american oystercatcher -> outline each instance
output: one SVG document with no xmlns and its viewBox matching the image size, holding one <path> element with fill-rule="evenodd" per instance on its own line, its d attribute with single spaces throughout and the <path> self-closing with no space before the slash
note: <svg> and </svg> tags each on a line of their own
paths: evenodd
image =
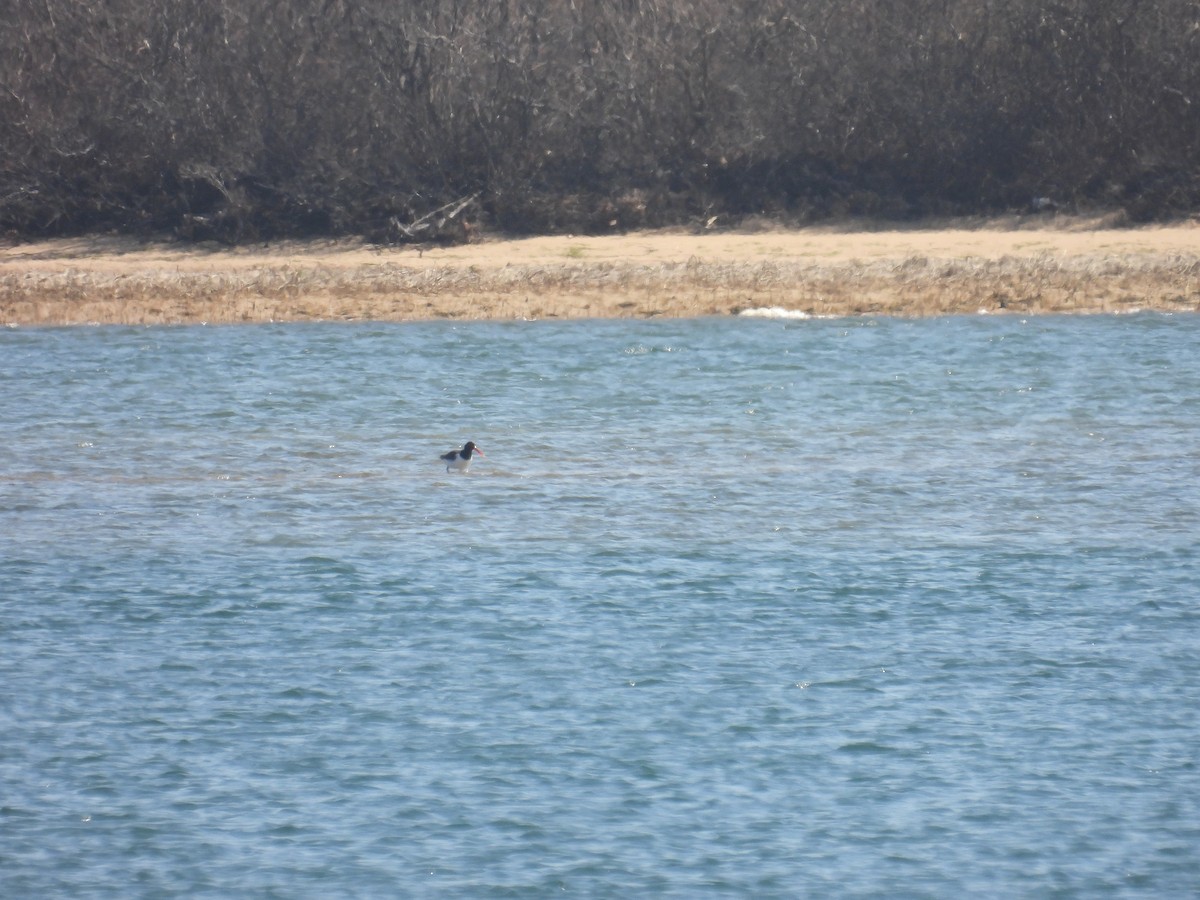
<svg viewBox="0 0 1200 900">
<path fill-rule="evenodd" d="M 482 450 L 477 447 L 473 441 L 469 441 L 459 450 L 451 451 L 440 456 L 440 459 L 446 463 L 446 471 L 453 469 L 461 473 L 467 472 L 470 466 L 473 454 L 485 455 Z"/>
</svg>

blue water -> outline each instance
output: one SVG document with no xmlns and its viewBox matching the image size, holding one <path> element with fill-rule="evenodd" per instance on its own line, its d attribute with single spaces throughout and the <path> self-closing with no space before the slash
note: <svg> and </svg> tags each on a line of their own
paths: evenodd
<svg viewBox="0 0 1200 900">
<path fill-rule="evenodd" d="M 0 337 L 0 892 L 2 897 L 963 897 L 1189 897 L 1200 887 L 1200 316 L 647 321 L 9 330 Z M 471 438 L 487 452 L 468 475 L 447 474 L 435 457 Z"/>
</svg>

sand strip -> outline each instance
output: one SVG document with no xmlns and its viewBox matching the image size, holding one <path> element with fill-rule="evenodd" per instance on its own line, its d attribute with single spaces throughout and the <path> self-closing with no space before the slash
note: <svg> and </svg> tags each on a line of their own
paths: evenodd
<svg viewBox="0 0 1200 900">
<path fill-rule="evenodd" d="M 812 316 L 879 314 L 906 316 L 990 313 L 1105 313 L 1141 310 L 1200 311 L 1200 222 L 1161 227 L 1109 228 L 1093 220 L 1059 218 L 976 222 L 897 230 L 822 228 L 724 233 L 657 232 L 597 237 L 486 238 L 475 244 L 444 248 L 381 248 L 356 242 L 284 243 L 234 249 L 104 238 L 51 241 L 0 248 L 0 324 L 21 325 L 226 323 L 313 320 L 509 319 L 731 315 L 764 308 Z"/>
</svg>

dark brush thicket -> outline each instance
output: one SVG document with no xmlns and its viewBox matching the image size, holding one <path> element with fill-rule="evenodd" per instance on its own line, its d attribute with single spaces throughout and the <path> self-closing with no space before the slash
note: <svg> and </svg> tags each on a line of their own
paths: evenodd
<svg viewBox="0 0 1200 900">
<path fill-rule="evenodd" d="M 111 230 L 236 241 L 292 235 L 359 234 L 379 240 L 459 239 L 478 226 L 517 232 L 598 231 L 764 215 L 794 221 L 849 215 L 895 218 L 1024 209 L 1035 197 L 1081 208 L 1124 210 L 1134 221 L 1200 210 L 1200 5 L 1191 0 L 424 0 L 11 0 L 0 24 L 0 227 L 15 236 Z"/>
</svg>

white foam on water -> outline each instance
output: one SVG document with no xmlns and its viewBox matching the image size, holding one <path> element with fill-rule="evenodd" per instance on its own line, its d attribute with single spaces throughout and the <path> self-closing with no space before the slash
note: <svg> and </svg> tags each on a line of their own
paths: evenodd
<svg viewBox="0 0 1200 900">
<path fill-rule="evenodd" d="M 760 307 L 741 310 L 737 315 L 747 317 L 756 317 L 790 319 L 804 319 L 815 318 L 810 314 L 800 310 L 791 310 L 780 307 Z"/>
</svg>

